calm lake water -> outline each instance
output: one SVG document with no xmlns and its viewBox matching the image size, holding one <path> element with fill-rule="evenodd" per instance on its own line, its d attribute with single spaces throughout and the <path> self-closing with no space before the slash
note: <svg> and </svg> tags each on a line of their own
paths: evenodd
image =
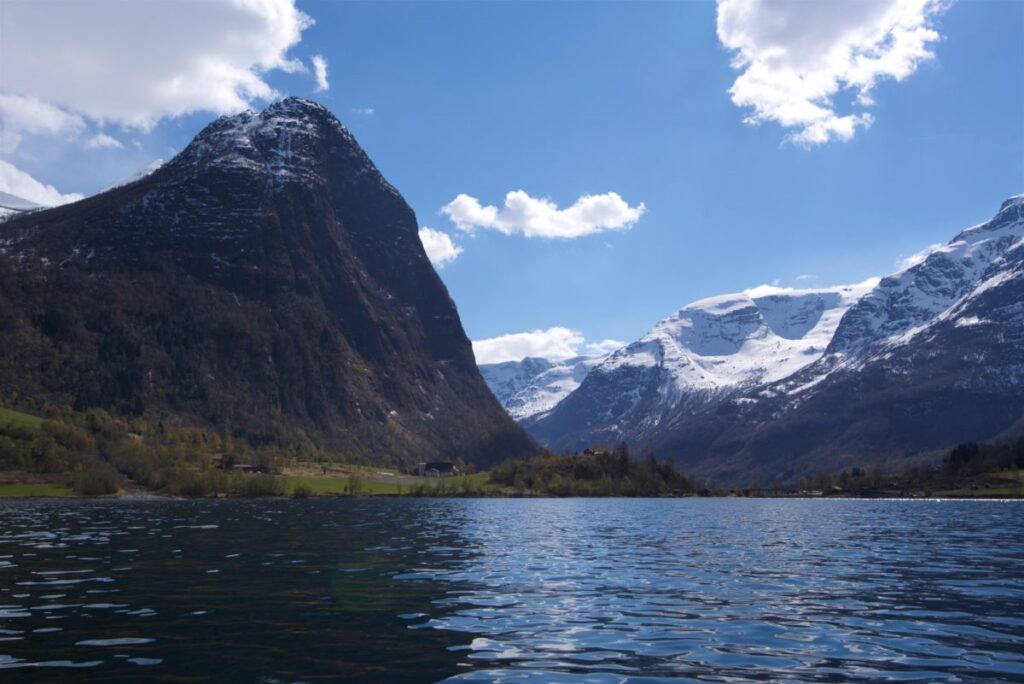
<svg viewBox="0 0 1024 684">
<path fill-rule="evenodd" d="M 668 681 L 1024 681 L 1024 503 L 1005 502 L 782 500 L 490 500 L 334 499 L 330 500 L 46 501 L 0 501 L 0 681 L 236 681 L 245 682 L 386 681 L 635 682 Z"/>
</svg>

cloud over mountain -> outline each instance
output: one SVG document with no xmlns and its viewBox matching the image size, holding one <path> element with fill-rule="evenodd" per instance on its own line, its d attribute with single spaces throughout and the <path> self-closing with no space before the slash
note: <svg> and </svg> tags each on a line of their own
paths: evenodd
<svg viewBox="0 0 1024 684">
<path fill-rule="evenodd" d="M 557 361 L 582 356 L 604 356 L 625 344 L 620 341 L 607 339 L 587 344 L 585 336 L 579 331 L 562 326 L 555 326 L 544 330 L 540 329 L 524 332 L 508 334 L 473 342 L 473 349 L 478 364 L 489 364 L 510 361 L 519 361 L 528 357 L 534 357 Z"/>
<path fill-rule="evenodd" d="M 0 50 L 0 60 L 4 65 L 0 108 L 5 130 L 12 134 L 40 132 L 38 112 L 46 112 L 47 131 L 80 127 L 81 117 L 147 129 L 161 119 L 199 111 L 226 113 L 243 109 L 255 100 L 266 100 L 277 95 L 264 77 L 270 71 L 301 72 L 308 68 L 288 53 L 314 21 L 295 7 L 293 0 L 223 0 L 184 4 L 165 0 L 137 3 L 102 0 L 86 3 L 62 2 L 57 12 L 51 3 L 10 0 L 4 2 L 4 35 Z M 317 82 L 326 86 L 326 63 L 322 70 L 315 65 Z"/>
<path fill-rule="evenodd" d="M 5 192 L 43 206 L 54 206 L 75 201 L 82 199 L 83 195 L 76 193 L 63 194 L 51 185 L 44 184 L 8 162 L 0 160 L 0 192 Z"/>
<path fill-rule="evenodd" d="M 567 208 L 561 209 L 549 199 L 532 197 L 522 189 L 507 193 L 503 207 L 482 204 L 477 198 L 462 193 L 440 210 L 461 230 L 472 232 L 479 228 L 496 230 L 507 235 L 521 234 L 526 237 L 555 238 L 569 239 L 606 231 L 630 229 L 647 210 L 643 202 L 632 208 L 618 193 L 612 192 L 596 195 L 583 195 Z"/>
<path fill-rule="evenodd" d="M 422 227 L 419 231 L 419 236 L 429 259 L 436 268 L 440 268 L 449 263 L 453 262 L 463 252 L 462 248 L 456 245 L 448 234 L 428 227 Z"/>
</svg>

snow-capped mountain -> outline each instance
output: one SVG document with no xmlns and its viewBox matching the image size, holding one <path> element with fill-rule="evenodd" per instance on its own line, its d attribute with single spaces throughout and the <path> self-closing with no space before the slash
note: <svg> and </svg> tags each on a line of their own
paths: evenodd
<svg viewBox="0 0 1024 684">
<path fill-rule="evenodd" d="M 788 294 L 766 304 L 758 296 L 716 298 L 690 305 L 596 368 L 578 388 L 550 412 L 524 424 L 545 443 L 563 447 L 621 438 L 674 459 L 696 474 L 713 476 L 723 483 L 799 475 L 854 465 L 878 464 L 895 467 L 909 457 L 927 457 L 962 441 L 992 439 L 1024 429 L 1024 194 L 1006 199 L 993 219 L 966 230 L 912 266 L 876 282 L 841 290 L 838 303 L 827 291 Z M 803 311 L 819 296 L 824 301 Z"/>
<path fill-rule="evenodd" d="M 890 357 L 897 349 L 930 339 L 929 330 L 944 322 L 955 321 L 961 327 L 986 324 L 985 319 L 965 318 L 962 313 L 982 293 L 1016 277 L 1015 265 L 1024 244 L 1024 194 L 1006 199 L 993 219 L 963 231 L 948 243 L 932 250 L 918 263 L 883 279 L 844 316 L 827 351 L 817 363 L 765 391 L 795 395 L 814 387 L 832 373 L 856 371 L 874 360 Z"/>
<path fill-rule="evenodd" d="M 969 297 L 974 290 L 997 274 L 1006 274 L 1006 267 L 1023 239 L 1021 215 L 1024 199 L 1024 195 L 1012 197 L 1004 202 L 994 219 L 963 231 L 947 244 L 931 251 L 920 263 L 883 279 L 844 319 L 829 350 L 830 354 L 861 356 L 879 347 L 910 342 L 913 337 L 945 316 L 954 315 L 953 305 Z"/>
<path fill-rule="evenodd" d="M 829 344 L 843 314 L 877 282 L 871 281 L 857 285 L 818 289 L 794 290 L 765 287 L 745 292 L 709 298 L 692 303 L 661 322 L 639 340 L 617 351 L 597 366 L 574 393 L 548 413 L 526 423 L 536 437 L 556 447 L 571 447 L 623 439 L 639 443 L 695 414 L 709 410 L 742 389 L 782 379 L 819 359 Z"/>
<path fill-rule="evenodd" d="M 23 212 L 43 208 L 42 206 L 38 204 L 6 192 L 0 191 L 0 221 Z"/>
<path fill-rule="evenodd" d="M 480 371 L 491 390 L 502 405 L 514 419 L 520 421 L 548 411 L 578 387 L 593 367 L 599 365 L 604 357 L 580 356 L 563 360 L 552 360 L 534 357 L 527 357 L 521 360 L 479 365 Z"/>
</svg>

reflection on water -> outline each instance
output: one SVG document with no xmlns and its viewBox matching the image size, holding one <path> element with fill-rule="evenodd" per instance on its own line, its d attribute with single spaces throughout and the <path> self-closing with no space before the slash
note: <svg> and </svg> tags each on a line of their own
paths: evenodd
<svg viewBox="0 0 1024 684">
<path fill-rule="evenodd" d="M 0 679 L 59 681 L 77 679 L 181 681 L 554 681 L 1024 681 L 1024 504 L 1008 502 L 742 500 L 345 500 L 1 502 L 0 507 Z"/>
</svg>

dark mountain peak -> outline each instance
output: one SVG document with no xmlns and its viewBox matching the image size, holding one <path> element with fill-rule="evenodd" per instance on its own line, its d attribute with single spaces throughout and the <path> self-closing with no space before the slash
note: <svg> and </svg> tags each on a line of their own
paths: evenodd
<svg viewBox="0 0 1024 684">
<path fill-rule="evenodd" d="M 234 114 L 222 116 L 209 124 L 197 135 L 194 142 L 206 143 L 208 149 L 216 149 L 222 144 L 242 143 L 256 136 L 271 136 L 277 132 L 324 137 L 334 130 L 342 133 L 354 143 L 351 136 L 337 118 L 322 106 L 312 101 L 296 97 L 289 97 L 270 104 L 261 113 L 250 109 Z"/>
<path fill-rule="evenodd" d="M 351 184 L 357 180 L 367 180 L 397 194 L 384 179 L 351 134 L 332 113 L 317 103 L 297 97 L 290 97 L 271 104 L 260 113 L 250 110 L 220 117 L 201 131 L 184 151 L 163 168 L 163 176 L 178 179 L 210 173 L 251 180 L 266 192 L 274 192 L 295 185 L 308 190 L 327 187 L 331 183 Z"/>
<path fill-rule="evenodd" d="M 302 119 L 319 122 L 325 122 L 336 127 L 341 125 L 337 118 L 325 107 L 314 101 L 296 96 L 290 96 L 270 104 L 259 116 L 268 119 L 274 118 L 297 119 Z"/>
</svg>

